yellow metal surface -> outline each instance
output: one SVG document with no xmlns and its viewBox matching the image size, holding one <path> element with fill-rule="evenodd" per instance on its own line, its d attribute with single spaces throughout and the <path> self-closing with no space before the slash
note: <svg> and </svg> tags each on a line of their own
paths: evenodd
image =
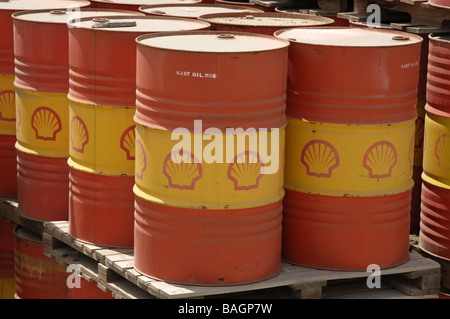
<svg viewBox="0 0 450 319">
<path fill-rule="evenodd" d="M 283 180 L 283 160 L 285 133 L 284 126 L 266 133 L 258 131 L 236 134 L 221 134 L 217 131 L 214 137 L 199 133 L 188 132 L 182 137 L 178 135 L 172 136 L 172 131 L 158 130 L 136 125 L 136 167 L 134 192 L 138 196 L 152 202 L 165 205 L 185 208 L 204 209 L 235 209 L 256 207 L 268 205 L 279 201 L 284 197 Z M 249 141 L 258 141 L 254 145 Z"/>
<path fill-rule="evenodd" d="M 425 132 L 424 141 L 423 164 L 423 171 L 422 178 L 426 181 L 436 186 L 443 188 L 450 189 L 450 118 L 439 116 L 428 112 L 425 117 Z"/>
<path fill-rule="evenodd" d="M 0 299 L 14 299 L 15 285 L 15 279 L 14 277 L 10 278 L 4 277 L 0 277 Z"/>
<path fill-rule="evenodd" d="M 0 135 L 16 135 L 16 124 L 15 120 L 16 116 L 15 105 L 15 94 L 14 79 L 14 75 L 10 75 L 0 74 Z"/>
<path fill-rule="evenodd" d="M 18 142 L 16 147 L 22 152 L 45 157 L 64 158 L 68 157 L 68 141 L 69 137 L 68 124 L 68 103 L 67 94 L 59 93 L 52 93 L 29 91 L 16 88 L 16 133 Z"/>
<path fill-rule="evenodd" d="M 322 195 L 359 197 L 392 195 L 404 192 L 413 186 L 412 175 L 414 147 L 415 124 L 414 120 L 390 124 L 376 125 L 353 125 L 312 122 L 297 119 L 289 118 L 286 130 L 286 150 L 285 187 L 291 190 Z"/>
<path fill-rule="evenodd" d="M 101 174 L 111 176 L 134 176 L 135 142 L 135 133 L 134 129 L 135 125 L 133 118 L 135 111 L 135 107 L 117 107 L 97 105 L 91 105 L 70 101 L 70 118 L 69 165 L 78 170 L 95 174 Z"/>
</svg>

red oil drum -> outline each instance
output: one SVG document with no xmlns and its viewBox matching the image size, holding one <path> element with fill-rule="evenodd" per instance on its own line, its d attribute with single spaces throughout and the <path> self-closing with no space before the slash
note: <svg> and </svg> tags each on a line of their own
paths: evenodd
<svg viewBox="0 0 450 319">
<path fill-rule="evenodd" d="M 42 220 L 68 220 L 68 189 L 69 177 L 67 164 L 69 141 L 69 112 L 67 95 L 68 89 L 69 68 L 68 21 L 85 17 L 97 17 L 107 15 L 140 15 L 136 12 L 78 8 L 74 10 L 30 10 L 13 13 L 15 51 L 15 84 L 17 113 L 16 130 L 18 157 L 18 198 L 19 208 L 23 215 Z M 37 178 L 45 176 L 45 179 Z"/>
<path fill-rule="evenodd" d="M 59 264 L 53 259 L 47 258 L 43 253 L 43 246 L 41 237 L 19 226 L 15 229 L 15 272 L 16 286 L 15 299 L 67 299 L 69 289 L 66 283 L 69 273 L 66 272 L 66 267 Z"/>
<path fill-rule="evenodd" d="M 140 11 L 148 15 L 166 16 L 184 18 L 191 18 L 196 19 L 203 15 L 207 14 L 222 13 L 227 13 L 229 12 L 234 13 L 239 12 L 258 13 L 262 13 L 263 11 L 258 9 L 239 6 L 216 4 L 200 3 L 202 4 L 175 4 L 159 5 L 155 5 L 141 6 Z"/>
<path fill-rule="evenodd" d="M 262 128 L 270 128 L 270 142 L 271 154 L 278 154 L 280 163 L 284 149 L 285 103 L 288 42 L 271 36 L 243 33 L 208 32 L 204 31 L 142 36 L 138 38 L 136 123 L 135 229 L 134 266 L 138 271 L 152 277 L 168 281 L 199 285 L 230 285 L 262 280 L 275 275 L 281 270 L 281 201 L 283 197 L 282 162 L 271 174 L 262 169 L 262 163 L 269 163 L 260 146 L 258 150 L 251 149 L 251 142 L 235 145 L 235 136 L 228 129 L 239 128 L 251 140 L 264 143 Z M 198 142 L 198 138 L 211 133 L 217 143 L 215 155 L 233 153 L 231 157 L 210 159 L 207 151 L 211 145 L 200 144 L 180 149 L 177 140 L 172 138 L 180 128 L 185 135 L 182 140 Z M 258 86 L 247 86 L 257 81 Z M 161 81 L 152 80 L 157 75 Z"/>
<path fill-rule="evenodd" d="M 450 261 L 450 234 L 448 230 L 450 226 L 450 187 L 445 188 L 434 185 L 424 180 L 422 187 L 422 206 L 420 226 L 419 243 L 420 248 L 433 255 Z"/>
<path fill-rule="evenodd" d="M 449 67 L 450 57 L 450 38 L 449 34 L 432 34 L 429 35 L 429 46 L 428 69 L 426 91 L 426 102 L 427 100 L 426 110 L 440 116 L 449 117 L 450 111 L 450 85 L 447 79 L 448 78 L 447 71 Z"/>
<path fill-rule="evenodd" d="M 0 299 L 14 299 L 15 284 L 14 271 L 14 232 L 15 224 L 4 219 L 0 218 Z"/>
<path fill-rule="evenodd" d="M 411 223 L 410 232 L 413 234 L 418 234 L 419 232 L 421 195 L 422 181 L 421 175 L 423 171 L 422 167 L 423 155 L 424 130 L 426 95 L 427 74 L 428 56 L 428 34 L 417 34 L 423 38 L 420 56 L 420 66 L 418 88 L 416 110 L 417 110 L 416 129 L 414 143 L 414 160 L 413 175 L 414 185 L 411 196 Z M 350 21 L 350 27 L 358 27 L 367 28 L 368 24 L 365 22 L 354 22 Z M 383 24 L 372 27 L 384 29 L 394 29 L 388 24 Z"/>
<path fill-rule="evenodd" d="M 329 18 L 312 15 L 297 15 L 278 13 L 218 13 L 216 14 L 209 14 L 200 16 L 199 19 L 207 22 L 211 24 L 211 30 L 237 32 L 249 32 L 269 35 L 273 35 L 275 31 L 286 28 L 301 27 L 308 27 L 332 25 L 335 21 Z"/>
<path fill-rule="evenodd" d="M 416 109 L 421 37 L 400 32 L 355 28 L 332 28 L 299 28 L 276 31 L 275 36 L 290 40 L 287 98 L 288 125 L 286 129 L 285 188 L 283 219 L 283 257 L 286 261 L 311 267 L 340 270 L 364 270 L 371 264 L 376 264 L 383 268 L 391 267 L 404 262 L 409 258 L 409 242 L 412 177 L 413 170 Z M 364 79 L 358 78 L 359 73 Z"/>
<path fill-rule="evenodd" d="M 436 111 L 436 108 L 430 107 L 428 103 L 426 106 L 425 125 L 425 140 L 423 157 L 422 192 L 422 206 L 419 239 L 419 246 L 425 251 L 431 254 L 446 260 L 450 260 L 450 231 L 449 233 L 450 190 L 450 117 L 438 115 L 434 113 L 443 114 L 443 111 Z"/>
<path fill-rule="evenodd" d="M 133 190 L 135 170 L 135 124 L 134 120 L 136 97 L 136 37 L 148 33 L 172 31 L 209 29 L 210 25 L 202 21 L 164 17 L 136 16 L 132 18 L 126 17 L 111 17 L 107 20 L 101 21 L 86 18 L 70 24 L 69 35 L 69 45 L 71 49 L 69 54 L 70 74 L 68 98 L 70 102 L 69 113 L 70 128 L 69 149 L 70 184 L 69 197 L 69 232 L 74 238 L 98 245 L 121 247 L 132 247 L 134 242 L 133 235 L 134 215 L 134 195 Z"/>
<path fill-rule="evenodd" d="M 48 10 L 53 9 L 75 8 L 84 7 L 89 5 L 89 1 L 67 1 L 49 0 L 47 1 L 21 0 L 15 1 L 4 1 L 0 2 L 0 174 L 2 178 L 0 182 L 0 195 L 7 196 L 17 196 L 17 181 L 15 141 L 16 131 L 15 89 L 14 84 L 15 68 L 14 61 L 14 50 L 13 23 L 12 14 L 16 12 L 21 11 L 44 9 Z"/>
<path fill-rule="evenodd" d="M 287 13 L 300 14 L 313 14 L 330 18 L 334 20 L 333 26 L 338 27 L 346 27 L 350 26 L 349 20 L 347 19 L 337 17 L 337 12 L 330 12 L 323 10 L 318 9 L 320 8 L 311 8 L 308 6 L 281 6 L 275 8 L 275 12 Z"/>
<path fill-rule="evenodd" d="M 200 0 L 111 0 L 91 0 L 91 6 L 94 8 L 106 8 L 111 9 L 130 10 L 134 11 L 139 12 L 139 6 L 150 5 L 175 4 L 179 4 L 198 3 L 203 2 Z"/>
</svg>

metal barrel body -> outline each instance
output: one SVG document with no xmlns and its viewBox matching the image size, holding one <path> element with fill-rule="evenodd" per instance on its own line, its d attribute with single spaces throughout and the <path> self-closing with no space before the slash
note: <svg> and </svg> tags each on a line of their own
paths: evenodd
<svg viewBox="0 0 450 319">
<path fill-rule="evenodd" d="M 245 12 L 249 14 L 254 13 L 262 13 L 263 11 L 259 9 L 232 5 L 221 4 L 201 3 L 196 4 L 171 4 L 149 5 L 140 7 L 140 11 L 148 15 L 166 16 L 197 19 L 201 16 L 206 14 L 210 14 L 227 13 Z"/>
<path fill-rule="evenodd" d="M 285 28 L 323 26 L 331 25 L 335 22 L 329 18 L 312 15 L 296 15 L 280 13 L 218 13 L 214 14 L 203 15 L 199 17 L 202 20 L 209 22 L 211 25 L 211 30 L 237 32 L 250 32 L 269 35 L 273 35 L 277 31 Z"/>
<path fill-rule="evenodd" d="M 68 220 L 68 187 L 69 179 L 67 161 L 69 154 L 69 103 L 67 97 L 69 89 L 69 62 L 68 21 L 85 17 L 97 17 L 107 15 L 135 15 L 139 14 L 134 12 L 77 8 L 78 9 L 32 10 L 13 13 L 14 35 L 15 71 L 16 113 L 16 148 L 18 152 L 18 197 L 19 209 L 24 215 L 43 220 Z M 45 171 L 40 171 L 39 165 L 45 166 Z M 38 209 L 33 208 L 39 201 L 40 205 Z M 38 179 L 45 175 L 45 180 Z"/>
<path fill-rule="evenodd" d="M 319 268 L 347 270 L 364 270 L 372 263 L 384 268 L 395 266 L 408 260 L 412 179 L 413 171 L 416 109 L 421 37 L 388 31 L 357 28 L 332 28 L 290 29 L 277 31 L 274 35 L 290 40 L 287 104 L 288 125 L 286 129 L 285 190 L 283 221 L 283 258 L 289 262 Z M 369 44 L 364 38 L 371 39 Z"/>
<path fill-rule="evenodd" d="M 14 232 L 15 224 L 4 219 L 0 218 L 0 299 L 14 299 L 15 283 L 15 274 L 14 269 L 15 265 L 14 258 Z"/>
<path fill-rule="evenodd" d="M 66 283 L 68 275 L 65 267 L 59 264 L 53 259 L 48 258 L 44 254 L 42 241 L 41 237 L 19 226 L 15 229 L 15 274 L 16 284 L 15 299 L 67 299 L 69 289 Z"/>
<path fill-rule="evenodd" d="M 148 33 L 171 31 L 208 29 L 210 25 L 206 22 L 162 17 L 146 17 L 141 13 L 133 18 L 123 17 L 112 17 L 107 21 L 100 22 L 89 19 L 82 19 L 73 23 L 69 32 L 70 60 L 69 83 L 69 157 L 68 164 L 70 168 L 69 213 L 69 233 L 74 237 L 90 243 L 119 247 L 133 247 L 134 201 L 133 189 L 135 172 L 135 124 L 134 120 L 136 97 L 136 37 Z"/>
<path fill-rule="evenodd" d="M 271 12 L 275 11 L 273 7 L 269 7 L 261 6 L 251 2 L 250 0 L 239 0 L 235 1 L 223 0 L 211 0 L 211 2 L 217 5 L 224 5 L 241 6 L 245 8 L 251 8 L 260 10 L 266 12 Z"/>
<path fill-rule="evenodd" d="M 210 31 L 192 33 L 188 32 L 139 37 L 137 60 L 136 145 L 135 194 L 135 254 L 134 267 L 140 272 L 152 277 L 174 282 L 203 285 L 229 285 L 262 280 L 278 274 L 281 263 L 281 202 L 284 195 L 282 157 L 284 152 L 285 98 L 287 71 L 287 41 L 268 36 L 245 33 L 227 34 Z M 258 86 L 245 85 L 254 82 L 262 83 Z M 264 148 L 274 156 L 270 160 Z"/>
<path fill-rule="evenodd" d="M 419 234 L 420 212 L 422 180 L 421 176 L 423 171 L 422 167 L 423 155 L 424 133 L 425 110 L 426 100 L 426 94 L 428 62 L 429 40 L 429 33 L 417 34 L 423 38 L 421 49 L 420 58 L 420 66 L 418 87 L 416 108 L 417 116 L 415 124 L 414 155 L 413 177 L 414 183 L 411 196 L 411 223 L 410 232 L 413 234 Z M 369 27 L 368 22 L 354 22 L 350 21 L 350 27 L 357 27 L 366 28 Z M 390 24 L 382 24 L 380 25 L 371 25 L 372 28 L 393 29 Z"/>
<path fill-rule="evenodd" d="M 16 135 L 16 118 L 15 95 L 15 88 L 14 84 L 15 76 L 14 32 L 12 15 L 19 11 L 62 9 L 69 8 L 84 7 L 89 5 L 89 1 L 66 1 L 50 0 L 42 2 L 30 0 L 23 0 L 19 1 L 8 1 L 0 3 L 0 173 L 2 176 L 0 183 L 0 195 L 7 196 L 17 196 L 17 173 L 15 159 L 16 155 L 14 143 L 12 141 Z"/>
</svg>

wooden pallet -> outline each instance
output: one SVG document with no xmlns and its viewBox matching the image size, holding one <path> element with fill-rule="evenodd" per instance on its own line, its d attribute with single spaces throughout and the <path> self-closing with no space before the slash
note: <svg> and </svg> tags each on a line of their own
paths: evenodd
<svg viewBox="0 0 450 319">
<path fill-rule="evenodd" d="M 298 298 L 302 299 L 311 298 L 317 299 L 337 296 L 329 291 L 336 290 L 332 283 L 350 282 L 356 279 L 364 283 L 368 276 L 368 272 L 338 271 L 321 270 L 297 266 L 283 262 L 281 272 L 276 276 L 260 282 L 232 286 L 210 287 L 175 284 L 151 278 L 141 274 L 133 268 L 133 249 L 117 249 L 101 247 L 85 243 L 72 237 L 68 233 L 68 222 L 45 222 L 43 235 L 44 243 L 44 250 L 47 256 L 53 257 L 66 263 L 76 262 L 87 268 L 90 280 L 96 280 L 99 287 L 105 291 L 112 291 L 115 298 L 148 298 L 169 299 L 192 298 L 213 298 L 248 294 L 253 295 L 257 293 L 276 298 Z M 395 289 L 397 298 L 436 298 L 440 287 L 440 267 L 438 263 L 415 252 L 411 252 L 410 260 L 402 265 L 381 271 L 382 285 Z M 76 255 L 78 259 L 72 260 L 63 258 Z M 375 291 L 366 287 L 366 293 Z M 359 297 L 365 292 L 358 291 Z M 97 271 L 94 270 L 97 263 Z"/>
<path fill-rule="evenodd" d="M 22 226 L 27 229 L 38 235 L 42 235 L 43 225 L 43 221 L 27 217 L 22 214 L 18 208 L 17 198 L 7 197 L 0 197 L 0 217 L 5 219 L 18 225 Z"/>
</svg>

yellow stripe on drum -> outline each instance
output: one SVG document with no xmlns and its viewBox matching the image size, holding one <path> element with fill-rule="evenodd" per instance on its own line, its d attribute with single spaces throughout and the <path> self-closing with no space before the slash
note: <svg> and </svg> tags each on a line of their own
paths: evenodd
<svg viewBox="0 0 450 319">
<path fill-rule="evenodd" d="M 362 197 L 381 196 L 401 193 L 413 187 L 412 174 L 414 146 L 415 125 L 414 120 L 389 124 L 355 125 L 320 123 L 288 118 L 288 123 L 286 131 L 286 150 L 285 187 L 291 190 L 321 195 Z"/>
<path fill-rule="evenodd" d="M 273 129 L 265 133 L 261 130 L 234 135 L 229 132 L 221 135 L 218 130 L 213 137 L 187 131 L 184 136 L 175 134 L 172 141 L 172 131 L 163 131 L 142 126 L 138 124 L 136 128 L 136 166 L 134 191 L 137 196 L 154 203 L 182 208 L 205 209 L 237 209 L 264 206 L 277 202 L 284 197 L 283 180 L 283 156 L 284 150 L 285 128 Z M 249 141 L 258 141 L 259 147 L 255 148 Z M 245 136 L 247 142 L 240 145 Z"/>
<path fill-rule="evenodd" d="M 6 277 L 0 277 L 0 299 L 14 299 L 15 287 L 15 279 L 14 277 L 10 278 Z"/>
<path fill-rule="evenodd" d="M 14 75 L 8 75 L 0 74 L 0 135 L 16 135 L 16 117 L 15 98 Z"/>
<path fill-rule="evenodd" d="M 118 107 L 98 105 L 91 105 L 77 102 L 70 100 L 70 119 L 69 164 L 72 168 L 89 173 L 96 174 L 101 174 L 111 176 L 134 176 L 135 145 L 135 123 L 133 119 L 135 112 L 135 107 Z"/>
<path fill-rule="evenodd" d="M 450 189 L 450 118 L 440 116 L 427 112 L 425 119 L 424 154 L 423 152 L 423 171 L 422 178 L 430 184 L 443 188 Z"/>
<path fill-rule="evenodd" d="M 60 158 L 68 158 L 68 142 L 69 138 L 68 131 L 68 103 L 67 94 L 61 93 L 51 93 L 30 91 L 16 88 L 16 116 L 17 120 L 16 123 L 18 147 L 22 152 L 38 156 Z"/>
</svg>

